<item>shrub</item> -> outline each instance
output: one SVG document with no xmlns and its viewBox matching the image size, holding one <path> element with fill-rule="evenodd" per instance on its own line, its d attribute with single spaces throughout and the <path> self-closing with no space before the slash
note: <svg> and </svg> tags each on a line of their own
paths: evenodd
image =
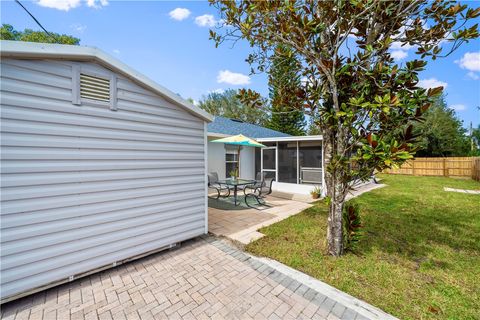
<svg viewBox="0 0 480 320">
<path fill-rule="evenodd" d="M 345 204 L 343 213 L 344 229 L 344 246 L 345 250 L 353 251 L 356 245 L 360 239 L 362 235 L 362 230 L 363 226 L 361 222 L 360 211 L 359 205 L 353 201 L 349 201 Z"/>
</svg>

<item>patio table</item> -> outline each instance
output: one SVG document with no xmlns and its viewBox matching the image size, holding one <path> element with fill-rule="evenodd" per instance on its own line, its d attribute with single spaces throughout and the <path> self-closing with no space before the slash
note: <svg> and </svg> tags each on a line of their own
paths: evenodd
<svg viewBox="0 0 480 320">
<path fill-rule="evenodd" d="M 219 180 L 218 183 L 233 187 L 234 193 L 234 201 L 236 207 L 237 205 L 237 196 L 238 186 L 243 186 L 253 184 L 257 181 L 256 180 L 240 179 L 233 179 L 229 178 L 231 179 Z"/>
</svg>

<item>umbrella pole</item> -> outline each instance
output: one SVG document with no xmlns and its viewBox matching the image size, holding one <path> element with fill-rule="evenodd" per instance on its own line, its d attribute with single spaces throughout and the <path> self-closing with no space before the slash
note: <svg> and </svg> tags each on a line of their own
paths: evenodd
<svg viewBox="0 0 480 320">
<path fill-rule="evenodd" d="M 240 176 L 240 149 L 241 151 L 240 147 L 241 147 L 239 144 L 238 149 L 238 158 L 237 171 L 238 175 L 237 178 L 241 177 Z"/>
</svg>

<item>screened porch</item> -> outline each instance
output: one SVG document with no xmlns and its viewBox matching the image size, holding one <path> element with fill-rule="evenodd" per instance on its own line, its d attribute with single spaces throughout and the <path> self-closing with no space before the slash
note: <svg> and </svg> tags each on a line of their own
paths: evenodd
<svg viewBox="0 0 480 320">
<path fill-rule="evenodd" d="M 256 140 L 265 145 L 265 148 L 257 148 L 255 151 L 255 172 L 265 172 L 269 177 L 274 177 L 277 184 L 284 184 L 309 185 L 318 185 L 322 186 L 324 181 L 322 151 L 322 136 L 297 136 L 293 137 L 269 138 L 261 138 Z"/>
</svg>

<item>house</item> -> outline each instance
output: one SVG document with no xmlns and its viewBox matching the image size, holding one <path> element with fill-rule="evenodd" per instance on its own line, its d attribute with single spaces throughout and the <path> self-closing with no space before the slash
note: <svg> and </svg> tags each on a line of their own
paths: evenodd
<svg viewBox="0 0 480 320">
<path fill-rule="evenodd" d="M 208 232 L 207 191 L 207 123 L 213 119 L 210 115 L 98 49 L 88 47 L 5 41 L 1 41 L 1 201 L 1 298 L 3 302 L 112 266 L 137 257 L 173 246 L 177 243 Z"/>
<path fill-rule="evenodd" d="M 267 176 L 275 177 L 275 181 L 272 188 L 277 191 L 290 193 L 307 194 L 316 186 L 324 186 L 324 180 L 322 148 L 322 136 L 293 136 L 239 120 L 216 116 L 212 122 L 208 124 L 208 171 L 218 173 L 220 179 L 228 178 L 231 172 L 238 164 L 238 147 L 226 144 L 212 143 L 212 140 L 239 134 L 252 138 L 265 145 L 265 148 L 242 147 L 240 154 L 240 177 L 253 180 L 258 172 L 266 172 Z"/>
</svg>

